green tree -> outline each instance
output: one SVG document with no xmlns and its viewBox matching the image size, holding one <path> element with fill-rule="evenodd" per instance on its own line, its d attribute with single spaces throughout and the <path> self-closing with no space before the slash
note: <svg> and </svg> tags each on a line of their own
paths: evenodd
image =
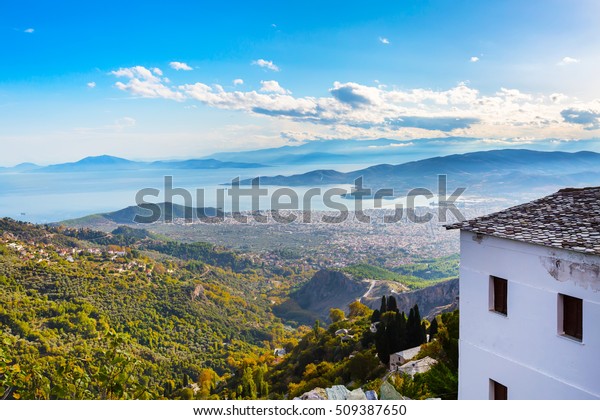
<svg viewBox="0 0 600 420">
<path fill-rule="evenodd" d="M 252 368 L 247 366 L 244 371 L 241 381 L 241 390 L 242 390 L 241 394 L 244 398 L 249 399 L 257 399 L 257 388 L 253 376 Z"/>
<path fill-rule="evenodd" d="M 194 394 L 192 389 L 188 388 L 182 388 L 179 392 L 179 398 L 183 400 L 190 400 L 194 399 Z"/>
<path fill-rule="evenodd" d="M 447 364 L 439 362 L 432 367 L 429 371 L 423 374 L 418 376 L 418 382 L 427 387 L 433 397 L 438 397 L 444 399 L 457 399 L 458 393 L 458 375 L 449 368 Z"/>
<path fill-rule="evenodd" d="M 382 296 L 380 308 L 379 310 L 380 314 L 387 312 L 387 300 L 385 295 L 383 296 Z"/>
<path fill-rule="evenodd" d="M 396 298 L 392 295 L 390 295 L 387 300 L 387 311 L 389 311 L 398 312 L 398 308 Z"/>
<path fill-rule="evenodd" d="M 371 318 L 371 322 L 374 323 L 379 322 L 380 320 L 381 314 L 379 310 L 377 309 L 375 309 L 372 314 Z"/>
<path fill-rule="evenodd" d="M 437 317 L 434 317 L 434 318 L 431 323 L 429 329 L 430 340 L 434 338 L 438 331 L 438 324 Z"/>
<path fill-rule="evenodd" d="M 428 384 L 425 382 L 417 379 L 419 375 L 415 375 L 416 379 L 405 373 L 401 373 L 392 376 L 392 384 L 397 391 L 403 396 L 412 399 L 425 399 L 431 397 L 431 395 L 428 390 Z"/>
<path fill-rule="evenodd" d="M 451 313 L 442 314 L 441 318 L 442 324 L 439 328 L 437 338 L 441 345 L 448 363 L 448 367 L 453 371 L 458 371 L 458 353 L 459 331 L 459 314 L 457 310 Z"/>
<path fill-rule="evenodd" d="M 329 317 L 332 323 L 336 323 L 341 321 L 345 319 L 345 314 L 343 310 L 336 308 L 331 308 L 329 312 Z"/>
<path fill-rule="evenodd" d="M 370 308 L 362 303 L 358 300 L 355 301 L 349 304 L 349 318 L 353 319 L 356 318 L 367 316 L 372 312 L 373 312 Z"/>
<path fill-rule="evenodd" d="M 350 377 L 353 381 L 357 381 L 359 383 L 364 383 L 371 374 L 377 370 L 379 363 L 378 359 L 374 355 L 372 351 L 367 352 L 360 352 L 355 355 L 348 363 L 347 368 L 350 372 Z"/>
</svg>

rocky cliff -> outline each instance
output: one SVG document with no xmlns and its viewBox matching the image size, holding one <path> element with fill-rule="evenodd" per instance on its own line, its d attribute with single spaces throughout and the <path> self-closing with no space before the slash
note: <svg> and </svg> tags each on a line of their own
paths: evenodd
<svg viewBox="0 0 600 420">
<path fill-rule="evenodd" d="M 400 310 L 407 312 L 416 304 L 418 304 L 422 316 L 431 319 L 436 315 L 442 312 L 451 311 L 458 309 L 458 304 L 459 280 L 456 278 L 451 280 L 439 283 L 435 285 L 421 289 L 410 291 L 398 291 L 397 285 L 393 282 L 380 282 L 373 288 L 368 296 L 361 299 L 362 303 L 374 309 L 378 309 L 383 295 L 393 295 L 396 299 Z"/>
<path fill-rule="evenodd" d="M 373 309 L 378 309 L 382 295 L 392 295 L 396 297 L 399 309 L 408 312 L 413 305 L 418 304 L 422 316 L 430 318 L 439 313 L 456 309 L 458 302 L 458 279 L 449 280 L 426 288 L 410 291 L 400 283 L 391 281 L 373 280 L 359 280 L 339 271 L 331 270 L 320 270 L 306 283 L 298 290 L 290 295 L 289 300 L 273 309 L 277 315 L 287 320 L 293 320 L 308 325 L 316 319 L 327 322 L 330 308 L 340 308 L 348 313 L 348 305 L 354 301 L 359 300 Z"/>
</svg>

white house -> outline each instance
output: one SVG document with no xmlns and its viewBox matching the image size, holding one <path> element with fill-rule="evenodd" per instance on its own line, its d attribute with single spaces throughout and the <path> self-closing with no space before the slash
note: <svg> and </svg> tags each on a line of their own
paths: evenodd
<svg viewBox="0 0 600 420">
<path fill-rule="evenodd" d="M 399 367 L 397 371 L 413 376 L 418 373 L 425 373 L 431 369 L 437 362 L 436 360 L 428 356 L 423 358 L 415 361 L 410 361 Z"/>
<path fill-rule="evenodd" d="M 422 346 L 418 346 L 391 354 L 389 364 L 389 370 L 393 372 L 410 360 L 417 356 Z"/>
<path fill-rule="evenodd" d="M 578 189 L 564 189 L 544 198 L 489 215 L 449 226 L 461 229 L 459 383 L 459 399 L 600 399 L 600 187 Z"/>
</svg>

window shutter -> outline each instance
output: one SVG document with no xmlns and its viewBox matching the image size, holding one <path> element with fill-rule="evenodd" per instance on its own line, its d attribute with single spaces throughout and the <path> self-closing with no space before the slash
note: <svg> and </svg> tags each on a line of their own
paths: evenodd
<svg viewBox="0 0 600 420">
<path fill-rule="evenodd" d="M 491 381 L 493 385 L 493 399 L 496 400 L 507 400 L 508 398 L 508 391 L 507 387 L 493 380 L 491 380 Z"/>
<path fill-rule="evenodd" d="M 501 278 L 493 277 L 494 297 L 494 311 L 504 314 L 507 314 L 507 280 Z"/>
<path fill-rule="evenodd" d="M 582 340 L 582 326 L 583 316 L 582 311 L 583 301 L 577 298 L 565 295 L 562 295 L 563 307 L 563 333 L 579 340 Z"/>
<path fill-rule="evenodd" d="M 575 337 L 579 339 L 580 341 L 582 338 L 582 300 L 577 299 L 576 302 L 576 320 Z"/>
</svg>

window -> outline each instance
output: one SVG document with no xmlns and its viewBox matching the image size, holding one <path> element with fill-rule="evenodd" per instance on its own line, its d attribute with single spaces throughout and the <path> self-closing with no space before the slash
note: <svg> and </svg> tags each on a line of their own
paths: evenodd
<svg viewBox="0 0 600 420">
<path fill-rule="evenodd" d="M 565 335 L 580 341 L 582 340 L 582 335 L 583 303 L 582 299 L 576 298 L 571 296 L 559 294 L 559 334 Z"/>
<path fill-rule="evenodd" d="M 508 388 L 504 385 L 500 384 L 500 383 L 490 379 L 490 399 L 495 400 L 507 400 L 508 398 Z"/>
<path fill-rule="evenodd" d="M 507 316 L 507 287 L 508 281 L 505 279 L 493 276 L 490 276 L 490 310 Z"/>
</svg>

